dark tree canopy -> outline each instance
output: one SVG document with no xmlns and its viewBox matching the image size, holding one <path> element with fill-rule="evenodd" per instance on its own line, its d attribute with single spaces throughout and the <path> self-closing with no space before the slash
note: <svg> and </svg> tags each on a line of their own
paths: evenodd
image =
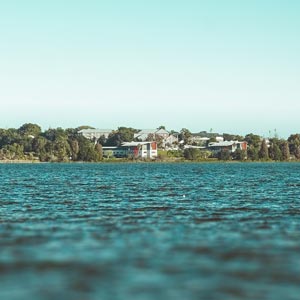
<svg viewBox="0 0 300 300">
<path fill-rule="evenodd" d="M 30 123 L 25 123 L 27 124 L 23 124 L 18 130 L 19 133 L 23 136 L 27 136 L 32 135 L 30 136 L 36 137 L 40 135 L 41 133 L 41 127 L 39 125 Z"/>
<path fill-rule="evenodd" d="M 267 143 L 265 139 L 263 139 L 262 143 L 261 141 L 261 146 L 259 152 L 259 159 L 266 160 L 270 159 L 269 158 L 269 151 Z"/>
<path fill-rule="evenodd" d="M 119 146 L 124 142 L 130 142 L 134 140 L 134 134 L 138 132 L 136 129 L 128 127 L 119 127 L 118 130 L 114 131 L 109 135 L 107 141 L 106 139 L 105 145 L 110 146 Z"/>
</svg>

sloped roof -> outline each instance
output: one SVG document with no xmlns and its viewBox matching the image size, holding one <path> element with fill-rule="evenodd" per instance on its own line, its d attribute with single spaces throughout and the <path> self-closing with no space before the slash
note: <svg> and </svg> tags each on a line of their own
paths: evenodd
<svg viewBox="0 0 300 300">
<path fill-rule="evenodd" d="M 144 129 L 140 130 L 137 134 L 139 135 L 144 134 L 149 134 L 153 133 L 153 134 L 158 130 L 156 129 Z"/>
<path fill-rule="evenodd" d="M 154 143 L 152 142 L 125 142 L 120 145 L 125 146 L 129 146 L 127 147 L 134 146 L 145 145 L 150 143 Z"/>
<path fill-rule="evenodd" d="M 150 135 L 148 134 L 143 133 L 141 134 L 134 134 L 134 138 L 138 138 L 143 140 L 148 139 L 146 138 Z"/>
<path fill-rule="evenodd" d="M 144 129 L 140 130 L 137 134 L 139 135 L 144 134 L 169 134 L 169 132 L 167 130 L 163 129 Z"/>
<path fill-rule="evenodd" d="M 243 141 L 244 142 L 234 141 L 224 141 L 220 142 L 215 142 L 209 143 L 209 147 L 226 147 L 231 146 L 235 144 L 237 144 L 246 143 Z"/>
<path fill-rule="evenodd" d="M 83 129 L 78 132 L 80 133 L 109 133 L 113 131 L 113 129 Z"/>
<path fill-rule="evenodd" d="M 163 129 L 158 129 L 160 130 L 156 130 L 155 133 L 158 134 L 169 134 L 169 132 L 167 130 Z"/>
</svg>

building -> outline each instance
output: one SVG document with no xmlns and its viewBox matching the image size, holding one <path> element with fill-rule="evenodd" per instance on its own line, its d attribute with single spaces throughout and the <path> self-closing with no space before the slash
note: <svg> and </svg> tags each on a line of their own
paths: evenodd
<svg viewBox="0 0 300 300">
<path fill-rule="evenodd" d="M 224 141 L 224 137 L 220 136 L 216 136 L 215 138 L 217 142 L 223 142 Z"/>
<path fill-rule="evenodd" d="M 103 151 L 103 156 L 105 157 L 128 158 L 134 158 L 153 159 L 157 157 L 157 143 L 152 141 L 148 142 L 125 142 L 120 145 L 122 146 L 116 147 L 102 147 Z"/>
<path fill-rule="evenodd" d="M 159 147 L 164 148 L 172 148 L 173 145 L 178 144 L 178 135 L 172 134 L 167 131 L 168 130 L 162 129 L 143 129 L 134 135 L 134 140 L 138 140 L 143 142 L 149 140 L 154 140 L 158 141 L 161 139 Z"/>
<path fill-rule="evenodd" d="M 223 136 L 220 136 L 220 134 L 211 132 L 202 131 L 198 133 L 191 133 L 191 137 L 190 142 L 193 144 L 203 145 L 207 145 L 209 141 L 209 140 L 214 139 L 218 142 L 223 141 L 225 141 L 224 140 Z"/>
<path fill-rule="evenodd" d="M 202 146 L 206 146 L 208 143 L 210 139 L 209 137 L 203 137 L 196 134 L 192 134 L 191 141 L 192 144 L 197 144 Z"/>
<path fill-rule="evenodd" d="M 101 136 L 105 136 L 103 137 L 108 138 L 109 134 L 113 132 L 113 130 L 111 129 L 83 129 L 78 132 L 78 133 L 83 135 L 84 137 L 89 139 L 92 140 L 96 139 L 97 141 Z"/>
<path fill-rule="evenodd" d="M 164 143 L 163 145 L 166 150 L 173 149 L 177 149 L 178 147 L 178 135 L 174 134 L 170 134 L 165 140 L 164 138 Z"/>
<path fill-rule="evenodd" d="M 144 130 L 140 130 L 138 133 L 134 134 L 134 138 L 142 141 L 146 141 L 149 137 L 155 137 L 156 135 L 165 139 L 170 135 L 168 131 L 164 129 L 142 129 Z"/>
<path fill-rule="evenodd" d="M 215 142 L 209 143 L 208 148 L 210 150 L 213 152 L 219 152 L 223 150 L 227 150 L 232 153 L 236 151 L 238 149 L 243 150 L 247 150 L 247 142 L 245 141 L 240 142 L 238 141 L 223 141 L 219 142 Z"/>
<path fill-rule="evenodd" d="M 126 142 L 122 144 L 122 147 L 127 148 L 127 155 L 135 158 L 149 158 L 151 159 L 157 157 L 157 144 L 154 140 L 150 142 Z"/>
<path fill-rule="evenodd" d="M 110 158 L 114 157 L 117 158 L 127 158 L 127 149 L 120 146 L 119 147 L 115 146 L 104 146 L 102 147 L 103 157 Z"/>
</svg>

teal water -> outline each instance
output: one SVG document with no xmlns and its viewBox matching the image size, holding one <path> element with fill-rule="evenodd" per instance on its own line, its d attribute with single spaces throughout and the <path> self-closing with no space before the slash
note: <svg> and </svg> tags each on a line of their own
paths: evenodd
<svg viewBox="0 0 300 300">
<path fill-rule="evenodd" d="M 246 299 L 298 300 L 300 293 L 300 163 L 177 164 L 126 164 L 1 164 L 0 170 L 0 299 L 13 300 L 58 299 L 93 300 L 105 299 L 178 300 L 186 299 L 223 300 Z"/>
</svg>

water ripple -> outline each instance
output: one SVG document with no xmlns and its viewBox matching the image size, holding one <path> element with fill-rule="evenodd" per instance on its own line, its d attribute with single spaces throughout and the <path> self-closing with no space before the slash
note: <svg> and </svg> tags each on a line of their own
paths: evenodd
<svg viewBox="0 0 300 300">
<path fill-rule="evenodd" d="M 0 165 L 0 298 L 12 300 L 22 299 L 155 299 L 248 299 L 297 300 L 300 293 L 300 220 L 300 202 L 299 198 L 300 164 L 275 163 L 261 164 L 155 164 L 74 164 Z"/>
</svg>

